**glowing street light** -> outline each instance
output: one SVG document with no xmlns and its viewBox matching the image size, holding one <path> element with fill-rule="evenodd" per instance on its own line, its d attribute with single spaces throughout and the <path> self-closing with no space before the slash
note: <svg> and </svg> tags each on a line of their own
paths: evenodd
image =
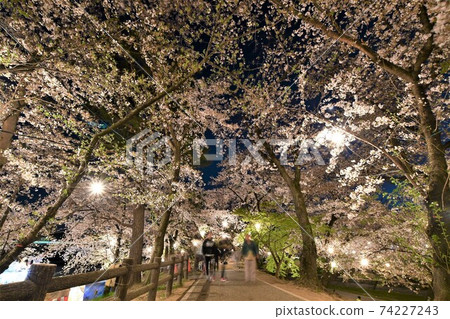
<svg viewBox="0 0 450 319">
<path fill-rule="evenodd" d="M 361 266 L 365 267 L 369 265 L 369 260 L 366 258 L 362 258 L 360 263 L 361 265 Z"/>
<path fill-rule="evenodd" d="M 96 195 L 100 195 L 104 193 L 105 187 L 104 183 L 100 181 L 93 181 L 90 185 L 89 187 L 91 194 Z"/>
</svg>

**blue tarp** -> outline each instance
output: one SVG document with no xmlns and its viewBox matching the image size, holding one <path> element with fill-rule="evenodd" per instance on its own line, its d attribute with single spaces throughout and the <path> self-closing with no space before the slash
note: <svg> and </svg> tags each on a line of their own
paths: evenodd
<svg viewBox="0 0 450 319">
<path fill-rule="evenodd" d="M 105 287 L 105 281 L 100 281 L 102 282 L 98 282 L 91 284 L 85 286 L 84 294 L 83 298 L 84 302 L 86 300 L 92 300 L 103 295 Z"/>
</svg>

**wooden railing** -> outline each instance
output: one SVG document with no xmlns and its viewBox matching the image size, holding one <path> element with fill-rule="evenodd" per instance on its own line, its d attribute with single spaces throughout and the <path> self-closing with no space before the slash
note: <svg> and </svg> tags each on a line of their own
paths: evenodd
<svg viewBox="0 0 450 319">
<path fill-rule="evenodd" d="M 147 293 L 147 300 L 155 300 L 158 287 L 165 284 L 166 288 L 166 296 L 169 296 L 172 292 L 175 277 L 179 286 L 182 286 L 183 278 L 188 279 L 188 257 L 184 255 L 182 256 L 172 256 L 169 261 L 161 262 L 161 258 L 157 257 L 152 263 L 134 265 L 133 259 L 124 259 L 119 268 L 58 277 L 53 277 L 57 265 L 49 264 L 32 264 L 25 281 L 10 284 L 0 285 L 0 300 L 44 300 L 46 294 L 113 278 L 119 278 L 114 297 L 109 300 L 130 300 Z M 134 274 L 143 272 L 144 271 L 151 271 L 149 284 L 144 284 L 136 285 L 137 289 L 132 289 L 132 279 Z M 164 276 L 160 276 L 162 267 L 168 267 L 168 274 Z"/>
</svg>

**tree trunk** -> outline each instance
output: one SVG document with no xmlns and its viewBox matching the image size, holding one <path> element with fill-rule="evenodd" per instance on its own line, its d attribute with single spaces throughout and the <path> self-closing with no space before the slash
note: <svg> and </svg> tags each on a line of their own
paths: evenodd
<svg viewBox="0 0 450 319">
<path fill-rule="evenodd" d="M 163 255 L 164 249 L 164 239 L 165 235 L 169 222 L 171 213 L 171 209 L 167 209 L 164 213 L 161 219 L 158 231 L 155 238 L 154 245 L 154 249 L 152 255 L 152 260 L 156 257 L 160 257 Z"/>
<path fill-rule="evenodd" d="M 6 270 L 9 266 L 25 249 L 29 245 L 35 241 L 41 229 L 45 227 L 50 219 L 55 217 L 59 209 L 70 195 L 71 194 L 81 178 L 84 176 L 87 163 L 87 161 L 81 164 L 76 176 L 66 187 L 62 192 L 56 203 L 48 208 L 44 215 L 42 215 L 33 227 L 28 232 L 25 236 L 20 238 L 16 245 L 9 251 L 1 257 L 0 262 L 0 273 Z"/>
<path fill-rule="evenodd" d="M 312 286 L 320 286 L 320 283 L 317 272 L 317 252 L 312 229 L 306 207 L 304 196 L 300 185 L 301 177 L 300 167 L 296 166 L 294 169 L 294 177 L 291 177 L 285 167 L 284 167 L 276 156 L 270 144 L 265 141 L 264 147 L 271 162 L 277 167 L 278 171 L 285 182 L 289 189 L 294 203 L 295 211 L 298 223 L 301 229 L 302 239 L 302 251 L 300 261 L 300 265 L 304 274 L 303 278 L 304 282 Z"/>
<path fill-rule="evenodd" d="M 302 253 L 300 259 L 300 264 L 304 274 L 304 278 L 305 282 L 313 286 L 320 286 L 320 282 L 318 278 L 317 269 L 317 252 L 312 229 L 309 219 L 303 194 L 299 184 L 297 183 L 290 189 L 294 202 L 295 212 L 299 223 L 302 229 Z"/>
<path fill-rule="evenodd" d="M 276 262 L 276 269 L 275 276 L 276 278 L 280 278 L 281 262 Z"/>
<path fill-rule="evenodd" d="M 172 179 L 170 187 L 169 196 L 174 194 L 173 184 L 179 181 L 180 176 L 181 154 L 181 141 L 177 140 L 177 135 L 173 128 L 169 122 L 169 130 L 171 137 L 170 143 L 173 153 L 173 166 L 174 170 Z M 154 248 L 152 256 L 152 260 L 156 257 L 161 257 L 164 251 L 164 239 L 170 219 L 172 208 L 171 205 L 164 213 L 161 218 L 160 225 L 157 234 L 155 238 Z"/>
<path fill-rule="evenodd" d="M 115 263 L 120 257 L 120 250 L 122 243 L 123 231 L 118 224 L 116 224 L 117 230 L 118 228 L 117 243 L 116 248 L 114 253 L 114 257 Z"/>
<path fill-rule="evenodd" d="M 7 206 L 2 215 L 0 219 L 0 230 L 1 230 L 8 216 L 11 211 L 10 207 L 8 206 Z"/>
<path fill-rule="evenodd" d="M 167 260 L 168 260 L 169 256 L 169 245 L 165 245 L 164 250 L 164 259 Z"/>
<path fill-rule="evenodd" d="M 133 211 L 133 224 L 132 229 L 131 244 L 129 254 L 129 258 L 132 258 L 134 260 L 134 264 L 142 264 L 143 241 L 144 243 L 143 236 L 145 220 L 145 210 L 144 205 L 138 205 Z M 131 279 L 131 284 L 140 283 L 141 281 L 141 273 L 135 273 Z"/>
<path fill-rule="evenodd" d="M 1 231 L 8 217 L 11 213 L 11 209 L 9 205 L 9 203 L 16 201 L 17 197 L 22 185 L 22 180 L 20 180 L 14 192 L 11 196 L 9 201 L 4 207 L 0 202 L 0 209 L 3 210 L 2 217 L 1 215 L 0 222 L 0 231 Z"/>
<path fill-rule="evenodd" d="M 450 250 L 449 246 L 450 234 L 450 194 L 445 151 L 437 125 L 436 119 L 432 111 L 423 86 L 419 84 L 414 84 L 413 90 L 418 106 L 421 132 L 426 142 L 429 167 L 428 185 L 426 203 L 428 214 L 428 223 L 427 234 L 433 249 L 433 263 L 432 267 L 434 300 L 450 300 Z"/>
</svg>

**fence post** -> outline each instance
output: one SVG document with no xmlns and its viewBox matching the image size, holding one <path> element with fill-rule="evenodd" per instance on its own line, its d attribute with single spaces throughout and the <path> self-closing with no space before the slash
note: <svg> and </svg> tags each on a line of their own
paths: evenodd
<svg viewBox="0 0 450 319">
<path fill-rule="evenodd" d="M 119 278 L 119 282 L 116 289 L 116 294 L 114 295 L 122 301 L 125 301 L 129 286 L 131 278 L 132 278 L 132 268 L 134 260 L 131 258 L 127 258 L 123 260 L 122 265 L 123 265 L 128 269 L 127 273 Z"/>
<path fill-rule="evenodd" d="M 155 286 L 151 289 L 149 291 L 147 300 L 150 301 L 155 301 L 156 299 L 158 284 L 160 272 L 161 257 L 155 257 L 153 261 L 155 263 L 157 263 L 157 268 L 151 270 L 151 280 L 150 284 L 154 285 Z"/>
<path fill-rule="evenodd" d="M 35 284 L 35 288 L 31 296 L 30 300 L 35 301 L 43 301 L 45 298 L 47 292 L 47 288 L 52 279 L 54 273 L 57 265 L 51 264 L 32 264 L 29 270 L 27 275 L 26 280 L 29 280 Z"/>
<path fill-rule="evenodd" d="M 184 273 L 184 255 L 181 255 L 180 257 L 181 259 L 179 264 L 178 271 L 177 281 L 179 286 L 181 287 L 182 285 L 182 281 Z"/>
<path fill-rule="evenodd" d="M 167 282 L 166 289 L 166 297 L 170 296 L 172 293 L 174 274 L 175 258 L 176 258 L 175 256 L 171 256 L 170 259 L 171 263 L 169 267 L 169 281 Z"/>
<path fill-rule="evenodd" d="M 184 271 L 185 272 L 184 275 L 185 280 L 188 280 L 189 268 L 189 255 L 186 254 L 185 256 L 185 260 L 186 264 Z"/>
</svg>

